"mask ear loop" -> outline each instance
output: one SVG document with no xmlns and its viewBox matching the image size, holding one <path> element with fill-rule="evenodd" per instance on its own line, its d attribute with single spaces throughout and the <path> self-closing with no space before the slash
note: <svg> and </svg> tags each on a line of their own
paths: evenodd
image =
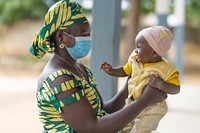
<svg viewBox="0 0 200 133">
<path fill-rule="evenodd" d="M 66 35 L 67 35 L 72 38 L 75 39 L 75 37 L 69 34 L 64 31 L 62 32 Z"/>
<path fill-rule="evenodd" d="M 64 34 L 74 39 L 76 43 L 76 38 L 73 36 L 64 31 L 63 32 Z"/>
</svg>

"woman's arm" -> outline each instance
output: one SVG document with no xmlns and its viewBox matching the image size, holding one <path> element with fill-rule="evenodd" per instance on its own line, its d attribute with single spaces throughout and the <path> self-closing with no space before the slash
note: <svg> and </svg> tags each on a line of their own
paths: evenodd
<svg viewBox="0 0 200 133">
<path fill-rule="evenodd" d="M 115 133 L 122 129 L 124 127 L 132 120 L 144 109 L 150 104 L 161 101 L 166 98 L 166 94 L 162 92 L 157 89 L 154 89 L 148 86 L 147 86 L 140 98 L 132 103 L 128 106 L 127 107 L 115 112 L 101 118 L 97 119 L 96 115 L 94 111 L 86 97 L 81 98 L 81 100 L 69 105 L 62 108 L 62 112 L 61 116 L 65 122 L 71 126 L 72 128 L 78 132 L 83 133 L 93 132 L 98 133 L 106 132 L 107 133 Z M 57 99 L 58 98 L 62 97 L 62 95 L 70 95 L 70 94 L 72 90 L 74 91 L 79 89 L 75 88 L 68 91 L 66 91 L 57 95 Z"/>
<path fill-rule="evenodd" d="M 124 107 L 125 103 L 125 100 L 128 96 L 128 80 L 130 77 L 126 80 L 126 82 L 124 86 L 112 99 L 107 102 L 103 104 L 103 109 L 107 111 L 108 113 L 112 113 L 115 112 Z"/>
</svg>

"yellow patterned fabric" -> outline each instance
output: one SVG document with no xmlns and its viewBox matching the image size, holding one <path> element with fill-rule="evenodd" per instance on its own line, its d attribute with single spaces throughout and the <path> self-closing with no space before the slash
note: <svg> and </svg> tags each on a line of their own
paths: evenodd
<svg viewBox="0 0 200 133">
<path fill-rule="evenodd" d="M 45 53 L 50 53 L 54 52 L 54 49 L 50 41 L 51 37 L 55 32 L 59 30 L 71 28 L 73 26 L 83 23 L 88 22 L 88 21 L 83 13 L 82 13 L 80 5 L 79 5 L 76 3 L 72 2 L 69 0 L 63 0 L 54 4 L 48 11 L 45 17 L 45 21 L 43 26 L 40 30 L 34 37 L 34 39 L 30 49 L 31 54 L 38 58 L 44 57 Z"/>
<path fill-rule="evenodd" d="M 135 53 L 134 50 L 129 58 L 128 62 L 123 68 L 124 70 L 127 75 L 131 75 L 131 77 L 129 80 L 128 84 L 129 96 L 128 96 L 129 98 L 133 96 L 134 99 L 138 99 L 141 94 L 143 89 L 148 82 L 148 78 L 152 75 L 156 73 L 165 81 L 176 85 L 179 86 L 180 84 L 179 78 L 179 74 L 175 67 L 164 58 L 163 58 L 161 62 L 153 63 L 142 64 L 141 62 L 137 63 Z"/>
<path fill-rule="evenodd" d="M 53 133 L 76 133 L 67 123 L 66 124 L 62 118 L 61 119 L 60 113 L 62 113 L 62 107 L 63 107 L 78 101 L 83 97 L 86 97 L 90 103 L 92 107 L 96 113 L 96 117 L 99 118 L 107 114 L 102 108 L 101 106 L 101 102 L 98 94 L 95 89 L 96 85 L 96 84 L 92 75 L 91 71 L 87 68 L 85 66 L 85 72 L 86 70 L 89 80 L 89 82 L 84 79 L 77 76 L 71 72 L 65 69 L 62 69 L 57 71 L 53 73 L 45 80 L 40 88 L 37 93 L 37 100 L 39 112 L 39 116 L 40 120 L 43 124 L 44 130 L 44 132 Z M 73 77 L 73 79 L 62 83 L 56 86 L 51 88 L 50 85 L 53 81 L 61 75 L 69 75 Z M 80 88 L 80 90 L 70 96 L 59 99 L 57 99 L 55 95 L 67 90 L 69 90 L 74 88 L 76 87 Z"/>
</svg>

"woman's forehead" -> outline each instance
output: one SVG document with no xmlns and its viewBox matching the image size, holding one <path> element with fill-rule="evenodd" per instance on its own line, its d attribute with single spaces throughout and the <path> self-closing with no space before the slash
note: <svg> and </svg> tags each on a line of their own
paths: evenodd
<svg viewBox="0 0 200 133">
<path fill-rule="evenodd" d="M 78 33 L 82 33 L 85 32 L 90 33 L 90 26 L 88 22 L 84 23 L 83 23 L 72 27 L 68 29 L 65 30 L 68 31 L 70 33 L 74 33 L 74 32 Z"/>
</svg>

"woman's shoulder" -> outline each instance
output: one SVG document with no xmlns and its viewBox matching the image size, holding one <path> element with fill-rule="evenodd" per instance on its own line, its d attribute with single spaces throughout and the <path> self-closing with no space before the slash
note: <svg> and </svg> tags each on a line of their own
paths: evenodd
<svg viewBox="0 0 200 133">
<path fill-rule="evenodd" d="M 67 70 L 62 68 L 56 67 L 52 67 L 47 65 L 43 70 L 38 80 L 38 90 L 41 87 L 44 82 L 48 83 L 49 85 L 57 83 L 55 84 L 59 84 L 56 82 L 63 82 L 67 80 L 71 80 L 72 78 L 72 74 Z"/>
</svg>

